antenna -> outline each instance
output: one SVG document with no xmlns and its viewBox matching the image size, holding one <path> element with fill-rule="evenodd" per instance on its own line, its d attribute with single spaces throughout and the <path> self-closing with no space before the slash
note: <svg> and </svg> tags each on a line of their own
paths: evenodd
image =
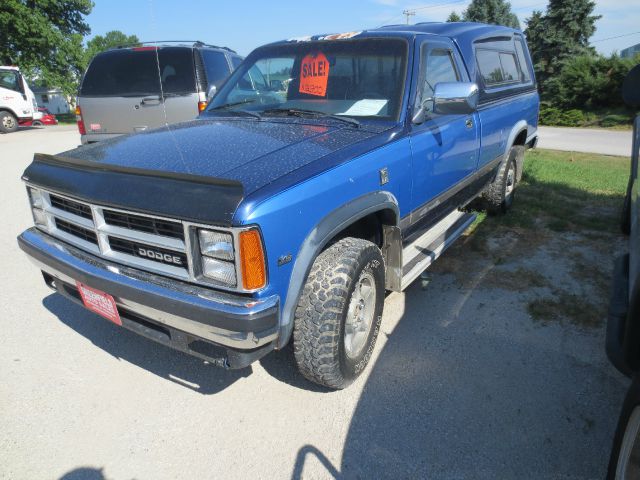
<svg viewBox="0 0 640 480">
<path fill-rule="evenodd" d="M 403 10 L 402 14 L 406 16 L 406 22 L 408 26 L 410 18 L 410 17 L 416 15 L 416 11 L 414 10 L 410 10 L 406 9 L 408 10 Z"/>
</svg>

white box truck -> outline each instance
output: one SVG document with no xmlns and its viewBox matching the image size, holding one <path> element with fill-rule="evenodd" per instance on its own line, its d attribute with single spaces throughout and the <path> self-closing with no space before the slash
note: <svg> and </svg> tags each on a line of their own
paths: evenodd
<svg viewBox="0 0 640 480">
<path fill-rule="evenodd" d="M 29 87 L 18 67 L 12 66 L 0 66 L 0 133 L 9 133 L 17 130 L 19 123 L 28 120 L 37 120 L 42 117 L 42 113 L 38 111 L 37 104 L 34 94 Z"/>
</svg>

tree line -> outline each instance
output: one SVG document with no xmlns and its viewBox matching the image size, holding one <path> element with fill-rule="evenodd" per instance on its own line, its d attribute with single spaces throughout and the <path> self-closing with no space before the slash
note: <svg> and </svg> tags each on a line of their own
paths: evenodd
<svg viewBox="0 0 640 480">
<path fill-rule="evenodd" d="M 139 39 L 134 35 L 127 35 L 118 31 L 112 31 L 102 36 L 97 36 L 83 44 L 84 37 L 90 33 L 90 28 L 85 19 L 93 10 L 93 2 L 89 0 L 0 0 L 0 65 L 17 65 L 31 84 L 39 86 L 59 87 L 67 95 L 75 95 L 79 82 L 90 60 L 96 53 L 119 45 L 139 43 Z"/>
<path fill-rule="evenodd" d="M 530 50 L 542 103 L 541 121 L 550 124 L 573 125 L 585 124 L 597 119 L 593 112 L 606 112 L 604 123 L 628 123 L 632 112 L 625 110 L 621 94 L 622 82 L 631 68 L 640 62 L 640 56 L 633 59 L 623 59 L 615 53 L 607 56 L 598 53 L 589 42 L 596 30 L 596 21 L 601 17 L 594 14 L 595 2 L 590 0 L 550 0 L 545 11 L 535 11 L 526 19 L 524 32 Z M 517 16 L 512 12 L 510 3 L 504 0 L 472 0 L 468 8 L 460 14 L 452 12 L 447 21 L 472 21 L 521 28 Z"/>
<path fill-rule="evenodd" d="M 526 21 L 525 33 L 531 54 L 538 85 L 544 108 L 560 110 L 614 110 L 623 108 L 620 92 L 622 81 L 626 74 L 640 59 L 622 59 L 616 54 L 605 56 L 597 53 L 589 42 L 596 30 L 595 23 L 600 17 L 593 14 L 595 2 L 591 0 L 550 0 L 545 11 L 534 11 Z M 78 83 L 90 60 L 96 53 L 118 45 L 134 44 L 140 41 L 136 36 L 114 31 L 93 38 L 84 45 L 82 39 L 91 32 L 85 18 L 93 10 L 92 0 L 1 0 L 0 5 L 0 65 L 19 65 L 27 78 L 37 85 L 59 87 L 68 95 L 75 94 Z M 472 0 L 467 9 L 460 13 L 452 12 L 447 21 L 472 21 L 520 28 L 520 23 L 509 2 L 504 0 Z"/>
</svg>

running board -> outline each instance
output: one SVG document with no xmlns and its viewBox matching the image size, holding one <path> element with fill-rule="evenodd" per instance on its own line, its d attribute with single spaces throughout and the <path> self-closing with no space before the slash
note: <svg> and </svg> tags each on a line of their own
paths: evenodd
<svg viewBox="0 0 640 480">
<path fill-rule="evenodd" d="M 450 214 L 417 238 L 411 243 L 405 246 L 402 253 L 403 265 L 403 274 L 401 284 L 401 290 L 405 289 L 425 270 L 473 223 L 476 218 L 475 214 L 463 212 L 456 210 Z"/>
</svg>

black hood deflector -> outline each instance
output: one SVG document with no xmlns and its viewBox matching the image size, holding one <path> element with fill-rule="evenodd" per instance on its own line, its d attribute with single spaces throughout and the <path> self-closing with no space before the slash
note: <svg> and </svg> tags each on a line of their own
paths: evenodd
<svg viewBox="0 0 640 480">
<path fill-rule="evenodd" d="M 69 157 L 56 156 L 37 153 L 21 178 L 27 182 L 95 204 L 196 222 L 226 226 L 231 225 L 234 214 L 244 196 L 243 186 L 239 181 L 157 170 L 148 170 L 118 165 L 101 163 Z"/>
</svg>

